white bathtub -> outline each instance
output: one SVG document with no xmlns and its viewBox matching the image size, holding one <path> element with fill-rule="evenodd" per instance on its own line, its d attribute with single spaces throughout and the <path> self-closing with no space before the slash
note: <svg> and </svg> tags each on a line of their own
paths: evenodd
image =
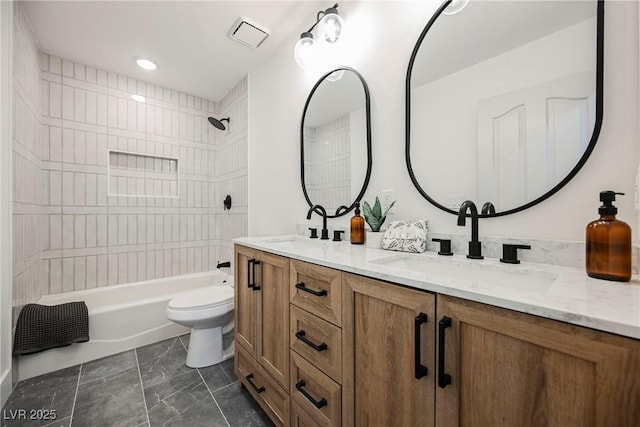
<svg viewBox="0 0 640 427">
<path fill-rule="evenodd" d="M 76 301 L 85 301 L 88 308 L 90 341 L 65 347 L 52 349 L 39 353 L 18 357 L 18 375 L 21 380 L 100 358 L 183 334 L 188 333 L 189 329 L 169 321 L 166 317 L 165 310 L 169 301 L 181 293 L 193 289 L 225 283 L 233 284 L 233 277 L 221 271 L 212 271 L 120 285 L 42 296 L 38 304 L 53 305 Z"/>
</svg>

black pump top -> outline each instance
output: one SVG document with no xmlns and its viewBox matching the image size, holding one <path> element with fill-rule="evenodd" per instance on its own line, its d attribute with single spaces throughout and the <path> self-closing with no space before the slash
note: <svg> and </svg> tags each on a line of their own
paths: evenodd
<svg viewBox="0 0 640 427">
<path fill-rule="evenodd" d="M 599 211 L 599 215 L 616 215 L 618 211 L 617 208 L 612 204 L 616 199 L 616 195 L 624 195 L 625 193 L 616 192 L 612 191 L 601 191 L 600 194 L 600 201 L 604 203 L 600 206 Z"/>
<path fill-rule="evenodd" d="M 360 211 L 360 206 L 359 202 L 356 202 L 355 205 L 355 216 L 359 216 L 361 212 Z"/>
</svg>

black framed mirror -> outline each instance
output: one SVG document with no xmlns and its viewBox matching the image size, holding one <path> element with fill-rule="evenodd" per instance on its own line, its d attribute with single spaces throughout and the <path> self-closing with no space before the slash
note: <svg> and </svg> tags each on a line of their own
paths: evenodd
<svg viewBox="0 0 640 427">
<path fill-rule="evenodd" d="M 448 7 L 454 2 L 444 2 L 424 28 L 412 52 L 405 83 L 406 98 L 405 155 L 409 175 L 419 193 L 436 207 L 455 215 L 461 201 L 472 200 L 479 206 L 491 201 L 496 213 L 483 213 L 480 217 L 497 217 L 522 211 L 547 199 L 570 181 L 584 165 L 594 148 L 602 125 L 603 101 L 604 0 L 538 1 L 534 0 L 500 1 L 471 1 L 456 14 Z"/>
<path fill-rule="evenodd" d="M 318 204 L 324 207 L 329 218 L 339 217 L 351 211 L 364 195 L 370 179 L 372 162 L 370 111 L 370 94 L 365 80 L 354 68 L 341 66 L 324 74 L 313 87 L 306 101 L 302 115 L 300 132 L 301 162 L 301 182 L 304 195 L 310 207 Z"/>
</svg>

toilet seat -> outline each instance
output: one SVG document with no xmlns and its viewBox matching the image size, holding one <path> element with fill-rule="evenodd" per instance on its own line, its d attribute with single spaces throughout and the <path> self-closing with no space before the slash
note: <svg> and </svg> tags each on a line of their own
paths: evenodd
<svg viewBox="0 0 640 427">
<path fill-rule="evenodd" d="M 218 285 L 216 286 L 210 286 L 186 292 L 182 295 L 177 296 L 170 301 L 167 308 L 174 311 L 187 311 L 209 309 L 225 305 L 233 302 L 234 295 L 234 291 L 233 287 L 225 285 Z"/>
</svg>

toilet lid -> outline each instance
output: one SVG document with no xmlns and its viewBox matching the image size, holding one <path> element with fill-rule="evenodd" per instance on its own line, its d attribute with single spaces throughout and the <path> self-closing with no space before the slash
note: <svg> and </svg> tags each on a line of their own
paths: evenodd
<svg viewBox="0 0 640 427">
<path fill-rule="evenodd" d="M 183 294 L 171 300 L 168 305 L 171 309 L 197 309 L 220 306 L 233 301 L 234 293 L 233 287 L 225 285 L 218 285 L 216 286 L 210 286 L 186 292 Z"/>
</svg>

